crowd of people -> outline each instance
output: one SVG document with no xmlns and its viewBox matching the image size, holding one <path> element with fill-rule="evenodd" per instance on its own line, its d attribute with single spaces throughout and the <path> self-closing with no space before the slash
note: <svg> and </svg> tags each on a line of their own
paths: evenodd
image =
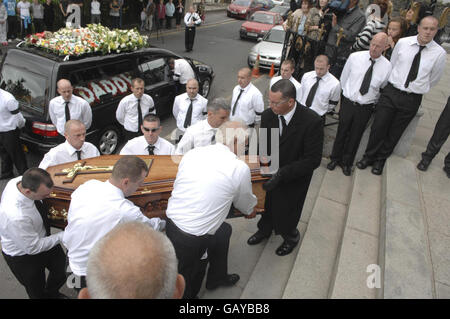
<svg viewBox="0 0 450 319">
<path fill-rule="evenodd" d="M 421 104 L 422 98 L 439 80 L 445 68 L 446 51 L 433 40 L 438 30 L 438 20 L 432 16 L 423 16 L 417 23 L 417 34 L 398 38 L 393 32 L 402 28 L 403 20 L 395 18 L 386 21 L 387 33 L 377 23 L 359 23 L 359 30 L 347 31 L 349 52 L 339 76 L 331 73 L 331 56 L 319 53 L 314 59 L 313 70 L 304 73 L 299 81 L 293 77 L 297 61 L 288 58 L 281 63 L 280 76 L 271 79 L 266 109 L 263 95 L 253 83 L 250 68 L 239 69 L 230 102 L 220 97 L 210 101 L 198 94 L 199 87 L 191 66 L 183 59 L 168 61 L 179 90 L 172 108 L 177 127 L 170 141 L 159 136 L 162 130 L 161 122 L 156 115 L 153 98 L 144 93 L 144 79 L 136 78 L 131 81 L 132 92 L 119 103 L 116 114 L 118 122 L 123 126 L 126 142 L 108 180 L 101 182 L 93 179 L 81 185 L 72 193 L 65 231 L 50 235 L 44 199 L 50 194 L 53 184 L 51 177 L 44 169 L 50 166 L 98 156 L 95 146 L 85 141 L 86 131 L 91 125 L 92 115 L 84 100 L 74 96 L 71 81 L 60 79 L 57 86 L 59 95 L 50 101 L 50 120 L 66 141 L 50 150 L 37 168 L 27 168 L 18 141 L 18 129 L 26 123 L 12 95 L 0 89 L 0 143 L 5 149 L 10 172 L 14 163 L 21 176 L 11 179 L 3 192 L 0 207 L 0 232 L 3 255 L 12 272 L 31 298 L 60 298 L 59 288 L 65 283 L 65 259 L 78 283 L 79 298 L 197 298 L 203 280 L 206 275 L 206 289 L 235 285 L 241 277 L 228 273 L 228 253 L 232 227 L 225 220 L 232 205 L 248 218 L 255 218 L 258 211 L 256 197 L 252 189 L 250 169 L 239 157 L 249 151 L 245 146 L 259 127 L 261 165 L 277 166 L 265 174 L 270 178 L 262 186 L 266 192 L 263 214 L 257 224 L 258 230 L 246 240 L 249 245 L 257 245 L 274 233 L 284 239 L 274 253 L 279 256 L 289 255 L 299 243 L 301 235 L 297 228 L 313 172 L 321 164 L 326 114 L 340 102 L 339 123 L 328 169 L 333 170 L 339 165 L 346 176 L 351 176 L 356 152 L 369 119 L 374 118 L 364 156 L 355 164 L 360 170 L 372 165 L 372 174 L 381 175 L 385 163 Z M 182 155 L 164 219 L 146 217 L 136 205 L 127 198 L 142 185 L 150 168 L 138 155 Z M 448 101 L 417 169 L 426 170 L 450 133 Z M 359 22 L 357 0 L 349 0 L 350 11 L 340 18 L 332 16 L 329 38 L 345 16 Z M 450 179 L 450 154 L 445 158 L 444 171 Z M 45 280 L 45 267 L 51 272 Z M 65 256 L 60 243 L 68 250 Z M 391 49 L 389 57 L 384 56 Z"/>
</svg>

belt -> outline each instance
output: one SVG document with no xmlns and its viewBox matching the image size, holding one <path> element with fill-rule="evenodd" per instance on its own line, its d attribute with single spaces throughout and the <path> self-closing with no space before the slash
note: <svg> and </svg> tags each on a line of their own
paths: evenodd
<svg viewBox="0 0 450 319">
<path fill-rule="evenodd" d="M 185 232 L 176 226 L 174 222 L 169 218 L 167 218 L 167 224 L 171 224 L 177 231 L 185 236 L 190 238 L 201 239 L 206 239 L 213 235 L 207 234 L 203 234 L 205 235 L 198 236 L 191 234 Z"/>
<path fill-rule="evenodd" d="M 417 93 L 404 91 L 397 88 L 391 83 L 389 81 L 388 85 L 389 85 L 396 91 L 401 94 L 406 95 L 422 96 L 422 94 L 419 94 Z"/>
<path fill-rule="evenodd" d="M 343 96 L 349 103 L 355 106 L 367 108 L 373 108 L 375 104 L 376 103 L 365 104 L 361 104 L 357 102 L 353 101 L 349 99 L 344 96 Z"/>
<path fill-rule="evenodd" d="M 251 128 L 254 128 L 255 127 L 255 123 L 250 124 L 246 125 Z"/>
</svg>

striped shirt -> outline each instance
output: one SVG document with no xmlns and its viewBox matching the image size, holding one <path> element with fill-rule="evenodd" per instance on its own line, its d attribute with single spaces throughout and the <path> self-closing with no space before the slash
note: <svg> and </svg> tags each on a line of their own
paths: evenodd
<svg viewBox="0 0 450 319">
<path fill-rule="evenodd" d="M 382 21 L 374 20 L 372 20 L 368 22 L 364 28 L 358 35 L 355 42 L 352 47 L 352 52 L 356 51 L 367 50 L 369 49 L 371 40 L 372 40 L 373 36 L 380 32 L 381 32 L 386 28 L 386 24 Z"/>
</svg>

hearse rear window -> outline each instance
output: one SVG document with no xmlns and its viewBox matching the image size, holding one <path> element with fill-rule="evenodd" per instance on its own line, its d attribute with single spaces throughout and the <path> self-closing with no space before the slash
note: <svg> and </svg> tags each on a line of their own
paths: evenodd
<svg viewBox="0 0 450 319">
<path fill-rule="evenodd" d="M 71 74 L 69 78 L 74 88 L 74 94 L 83 98 L 92 106 L 94 106 L 102 101 L 117 97 L 118 98 L 127 95 L 131 93 L 131 81 L 133 77 L 130 71 L 130 65 L 128 60 L 111 64 L 107 64 L 100 67 L 96 66 L 91 68 L 82 69 Z"/>
<path fill-rule="evenodd" d="M 14 95 L 22 107 L 28 107 L 39 113 L 43 114 L 45 109 L 46 102 L 47 86 L 47 82 L 46 78 L 39 74 L 34 73 L 27 70 L 6 64 L 3 64 L 0 87 Z"/>
</svg>

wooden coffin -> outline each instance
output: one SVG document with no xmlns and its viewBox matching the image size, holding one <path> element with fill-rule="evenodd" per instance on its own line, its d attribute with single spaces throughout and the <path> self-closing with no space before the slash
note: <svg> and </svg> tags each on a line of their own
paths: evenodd
<svg viewBox="0 0 450 319">
<path fill-rule="evenodd" d="M 45 200 L 49 208 L 49 216 L 52 226 L 64 229 L 67 223 L 67 214 L 69 207 L 72 193 L 78 186 L 91 179 L 96 179 L 102 181 L 106 181 L 110 176 L 112 168 L 121 155 L 106 155 L 79 161 L 72 162 L 50 167 L 47 170 L 50 174 L 54 182 L 54 187 L 50 197 Z M 142 186 L 132 195 L 127 198 L 140 207 L 145 215 L 149 217 L 159 217 L 164 218 L 167 205 L 173 186 L 181 156 L 159 156 L 147 155 L 149 156 L 138 156 L 147 162 L 150 168 L 147 176 Z M 261 176 L 259 162 L 257 156 L 245 157 L 245 160 L 251 170 L 251 174 L 253 189 L 253 193 L 257 196 L 258 200 L 257 208 L 263 213 L 264 208 L 265 192 L 262 188 L 262 184 L 268 178 Z M 229 217 L 238 216 L 242 214 L 236 210 L 230 213 Z M 69 176 L 70 172 L 74 176 Z"/>
</svg>

